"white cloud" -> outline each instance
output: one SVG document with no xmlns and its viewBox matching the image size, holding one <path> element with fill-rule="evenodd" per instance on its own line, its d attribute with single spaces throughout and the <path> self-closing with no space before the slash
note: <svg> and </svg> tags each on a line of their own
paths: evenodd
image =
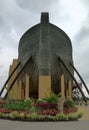
<svg viewBox="0 0 89 130">
<path fill-rule="evenodd" d="M 58 0 L 53 1 L 55 0 L 25 0 L 27 1 L 23 0 L 16 0 L 18 5 L 22 8 L 26 10 L 29 10 L 34 13 L 39 13 L 45 11 L 50 11 L 50 8 L 53 4 L 58 3 Z"/>
</svg>

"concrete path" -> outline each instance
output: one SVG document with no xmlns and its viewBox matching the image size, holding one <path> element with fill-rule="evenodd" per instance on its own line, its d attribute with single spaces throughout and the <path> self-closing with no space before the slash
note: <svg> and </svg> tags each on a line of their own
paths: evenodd
<svg viewBox="0 0 89 130">
<path fill-rule="evenodd" d="M 4 120 L 0 120 L 0 130 L 89 130 L 89 121 L 79 121 L 65 122 L 28 122 L 14 121 Z"/>
</svg>

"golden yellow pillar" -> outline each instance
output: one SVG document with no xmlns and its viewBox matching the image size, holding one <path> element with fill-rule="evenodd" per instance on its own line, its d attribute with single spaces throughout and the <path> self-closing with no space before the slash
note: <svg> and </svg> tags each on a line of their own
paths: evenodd
<svg viewBox="0 0 89 130">
<path fill-rule="evenodd" d="M 69 94 L 68 87 L 66 89 L 66 99 L 68 99 Z"/>
<path fill-rule="evenodd" d="M 22 88 L 22 92 L 21 99 L 24 100 L 25 98 L 25 89 L 23 85 Z"/>
<path fill-rule="evenodd" d="M 68 92 L 69 90 L 68 94 L 69 92 L 68 98 L 71 99 L 72 97 L 72 84 L 71 80 L 69 80 L 68 85 Z"/>
<path fill-rule="evenodd" d="M 30 83 L 30 79 L 28 75 L 26 73 L 26 81 L 25 94 L 25 98 L 29 98 L 29 91 Z"/>
<path fill-rule="evenodd" d="M 39 98 L 43 98 L 48 97 L 50 96 L 51 88 L 51 77 L 49 76 L 39 76 Z"/>
<path fill-rule="evenodd" d="M 64 77 L 64 73 L 61 77 L 61 96 L 64 100 L 65 98 L 65 88 Z"/>
<path fill-rule="evenodd" d="M 22 99 L 22 81 L 20 79 L 19 83 L 18 88 L 19 86 L 19 95 L 18 99 Z"/>
</svg>

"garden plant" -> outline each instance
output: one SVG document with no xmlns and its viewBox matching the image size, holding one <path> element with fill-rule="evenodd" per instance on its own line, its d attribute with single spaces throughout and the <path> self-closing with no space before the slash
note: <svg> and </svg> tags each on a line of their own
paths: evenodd
<svg viewBox="0 0 89 130">
<path fill-rule="evenodd" d="M 82 112 L 78 110 L 78 109 L 72 100 L 68 99 L 64 101 L 63 106 L 63 111 L 61 112 L 59 107 L 58 104 L 59 99 L 58 95 L 57 95 L 53 93 L 49 96 L 49 97 L 41 99 L 32 100 L 29 98 L 30 99 L 20 100 L 12 100 L 0 101 L 0 118 L 3 119 L 19 120 L 36 121 L 64 121 L 73 120 L 77 120 L 82 116 Z"/>
</svg>

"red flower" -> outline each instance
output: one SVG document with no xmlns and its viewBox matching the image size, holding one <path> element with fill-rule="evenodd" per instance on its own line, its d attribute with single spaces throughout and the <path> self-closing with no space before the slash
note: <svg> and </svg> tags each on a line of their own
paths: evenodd
<svg viewBox="0 0 89 130">
<path fill-rule="evenodd" d="M 39 110 L 36 112 L 40 115 L 49 115 L 54 116 L 59 112 L 55 109 L 47 109 L 43 110 Z"/>
</svg>

